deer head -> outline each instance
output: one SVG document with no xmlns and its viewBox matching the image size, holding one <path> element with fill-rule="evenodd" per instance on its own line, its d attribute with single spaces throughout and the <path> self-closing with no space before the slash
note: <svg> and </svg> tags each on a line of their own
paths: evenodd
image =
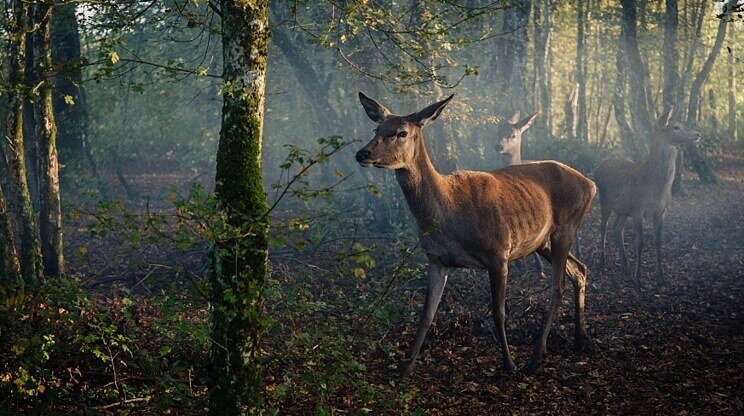
<svg viewBox="0 0 744 416">
<path fill-rule="evenodd" d="M 443 100 L 435 103 L 418 112 L 403 116 L 394 115 L 386 107 L 359 91 L 359 98 L 369 118 L 379 124 L 374 132 L 375 136 L 370 142 L 356 153 L 356 159 L 359 164 L 364 167 L 374 166 L 379 168 L 398 169 L 406 168 L 415 160 L 420 143 L 424 139 L 420 132 L 424 126 L 438 117 L 448 103 L 454 96 L 454 94 Z"/>
<path fill-rule="evenodd" d="M 530 127 L 539 114 L 538 112 L 535 113 L 521 120 L 520 119 L 521 112 L 518 111 L 513 114 L 511 118 L 500 123 L 498 130 L 497 150 L 501 153 L 507 153 L 520 149 L 521 143 L 522 133 Z"/>
<path fill-rule="evenodd" d="M 700 133 L 687 127 L 687 126 L 680 122 L 672 119 L 674 110 L 671 108 L 661 116 L 659 123 L 659 132 L 658 136 L 660 140 L 674 146 L 684 145 L 697 142 L 701 137 Z"/>
</svg>

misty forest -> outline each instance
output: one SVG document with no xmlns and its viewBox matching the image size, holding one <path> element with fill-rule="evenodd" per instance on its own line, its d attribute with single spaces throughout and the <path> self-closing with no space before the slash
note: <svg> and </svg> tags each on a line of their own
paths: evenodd
<svg viewBox="0 0 744 416">
<path fill-rule="evenodd" d="M 424 0 L 163 0 L 0 0 L 0 342 L 0 415 L 163 415 L 497 415 L 744 414 L 744 120 L 744 0 Z"/>
</svg>

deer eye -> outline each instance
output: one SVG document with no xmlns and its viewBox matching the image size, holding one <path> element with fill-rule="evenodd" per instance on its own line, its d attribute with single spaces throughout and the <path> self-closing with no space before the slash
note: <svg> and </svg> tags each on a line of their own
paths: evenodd
<svg viewBox="0 0 744 416">
<path fill-rule="evenodd" d="M 676 125 L 672 128 L 676 131 L 680 130 L 680 126 Z"/>
<path fill-rule="evenodd" d="M 407 137 L 408 133 L 407 131 L 402 131 L 397 134 L 397 137 L 402 138 L 403 138 Z"/>
</svg>

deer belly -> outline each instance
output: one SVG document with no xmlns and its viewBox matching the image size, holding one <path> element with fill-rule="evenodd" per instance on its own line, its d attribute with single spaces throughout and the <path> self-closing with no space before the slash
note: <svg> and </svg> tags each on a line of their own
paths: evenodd
<svg viewBox="0 0 744 416">
<path fill-rule="evenodd" d="M 517 238 L 513 239 L 514 243 L 511 251 L 509 257 L 510 260 L 516 260 L 527 256 L 546 245 L 549 238 L 552 227 L 550 223 L 546 223 L 541 229 L 534 232 L 525 233 L 522 235 L 517 236 Z"/>
<path fill-rule="evenodd" d="M 485 268 L 484 262 L 456 241 L 450 240 L 440 237 L 425 236 L 421 238 L 422 246 L 426 252 L 428 259 L 439 263 L 446 267 L 461 268 L 474 268 L 478 269 Z"/>
</svg>

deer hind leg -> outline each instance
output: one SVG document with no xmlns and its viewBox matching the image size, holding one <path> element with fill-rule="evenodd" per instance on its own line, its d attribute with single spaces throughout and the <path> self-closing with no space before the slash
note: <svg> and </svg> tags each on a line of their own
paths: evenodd
<svg viewBox="0 0 744 416">
<path fill-rule="evenodd" d="M 570 279 L 574 289 L 574 300 L 575 306 L 574 317 L 576 350 L 591 350 L 591 340 L 586 332 L 585 323 L 585 292 L 588 273 L 587 266 L 572 254 L 569 251 L 566 266 L 566 276 Z M 539 253 L 550 262 L 551 260 L 551 252 L 548 246 Z"/>
<path fill-rule="evenodd" d="M 565 230 L 554 233 L 551 237 L 550 249 L 544 248 L 540 249 L 540 254 L 550 258 L 553 268 L 553 275 L 551 295 L 548 310 L 546 314 L 544 326 L 540 335 L 536 340 L 534 350 L 526 368 L 528 373 L 534 373 L 538 368 L 546 348 L 547 339 L 554 320 L 557 314 L 562 297 L 564 288 L 564 279 L 567 260 L 571 243 L 570 237 Z"/>
<path fill-rule="evenodd" d="M 642 213 L 633 216 L 634 226 L 634 241 L 636 249 L 636 262 L 634 276 L 637 285 L 640 286 L 641 266 L 641 259 L 643 248 L 644 243 L 643 238 L 643 218 Z"/>
<path fill-rule="evenodd" d="M 655 251 L 656 263 L 656 273 L 659 283 L 663 283 L 664 279 L 663 270 L 661 260 L 661 248 L 662 232 L 664 217 L 664 213 L 658 213 L 654 215 L 653 222 L 653 242 Z"/>
<path fill-rule="evenodd" d="M 532 257 L 534 259 L 534 263 L 535 269 L 538 274 L 541 278 L 548 278 L 545 274 L 544 266 L 543 265 L 539 255 L 537 254 L 533 254 Z"/>
<path fill-rule="evenodd" d="M 502 351 L 503 359 L 503 368 L 508 372 L 514 372 L 516 368 L 510 354 L 505 328 L 505 294 L 508 271 L 507 260 L 494 262 L 489 268 L 489 272 L 492 302 L 492 313 Z"/>
<path fill-rule="evenodd" d="M 599 268 L 606 268 L 606 236 L 607 226 L 611 211 L 603 207 L 601 211 L 600 234 L 600 249 Z"/>
<path fill-rule="evenodd" d="M 402 368 L 401 374 L 404 378 L 411 374 L 418 354 L 430 326 L 432 322 L 443 293 L 447 280 L 447 275 L 448 269 L 438 264 L 432 262 L 429 266 L 427 274 L 427 289 L 425 302 L 416 337 L 407 354 L 407 361 Z"/>
<path fill-rule="evenodd" d="M 626 254 L 624 243 L 624 233 L 623 229 L 628 217 L 625 215 L 620 215 L 618 214 L 613 224 L 613 234 L 615 241 L 620 253 L 620 259 L 623 270 L 626 275 L 630 275 L 630 269 L 628 261 Z"/>
<path fill-rule="evenodd" d="M 586 331 L 585 324 L 585 292 L 588 273 L 587 266 L 570 253 L 568 253 L 566 272 L 574 287 L 574 296 L 575 310 L 574 317 L 576 350 L 590 349 L 591 341 Z"/>
</svg>

